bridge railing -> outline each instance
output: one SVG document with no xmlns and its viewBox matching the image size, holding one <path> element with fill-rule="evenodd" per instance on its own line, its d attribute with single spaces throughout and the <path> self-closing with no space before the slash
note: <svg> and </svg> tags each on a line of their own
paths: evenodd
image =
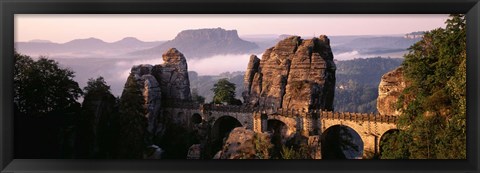
<svg viewBox="0 0 480 173">
<path fill-rule="evenodd" d="M 200 109 L 206 111 L 234 112 L 241 113 L 251 113 L 258 112 L 262 114 L 276 114 L 288 117 L 307 116 L 311 116 L 318 115 L 318 118 L 335 119 L 340 119 L 352 121 L 367 121 L 374 122 L 395 123 L 399 120 L 397 116 L 375 114 L 373 113 L 361 113 L 339 112 L 326 111 L 317 109 L 307 110 L 276 108 L 277 109 L 266 107 L 253 107 L 242 105 L 230 105 L 208 104 L 199 104 L 194 102 L 184 101 L 186 102 L 172 101 L 162 103 L 163 106 L 173 108 L 196 109 Z"/>
<path fill-rule="evenodd" d="M 341 112 L 321 111 L 320 114 L 320 118 L 333 119 L 340 119 L 352 121 L 367 121 L 376 122 L 391 123 L 395 123 L 399 120 L 397 116 L 388 115 L 384 115 L 369 113 L 359 113 Z"/>
<path fill-rule="evenodd" d="M 211 111 L 228 112 L 248 113 L 252 113 L 255 111 L 254 108 L 241 105 L 227 105 L 209 104 L 205 104 L 201 106 L 203 110 Z"/>
<path fill-rule="evenodd" d="M 178 101 L 172 101 L 168 100 L 170 101 L 165 101 L 161 103 L 163 107 L 172 108 L 192 109 L 198 109 L 200 108 L 200 104 L 196 103 L 197 102 L 187 101 L 182 101 L 184 102 Z"/>
</svg>

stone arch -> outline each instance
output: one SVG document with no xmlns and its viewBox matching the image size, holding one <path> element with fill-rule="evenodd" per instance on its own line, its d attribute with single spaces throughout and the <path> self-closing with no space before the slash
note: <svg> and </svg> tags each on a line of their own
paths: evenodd
<svg viewBox="0 0 480 173">
<path fill-rule="evenodd" d="M 191 117 L 190 122 L 194 124 L 200 124 L 203 120 L 202 116 L 198 113 L 193 113 Z"/>
<path fill-rule="evenodd" d="M 352 128 L 348 126 L 339 124 L 328 127 L 322 134 L 321 139 L 322 146 L 321 144 L 322 159 L 355 159 L 362 158 L 364 150 L 364 141 L 359 133 Z"/>
<path fill-rule="evenodd" d="M 275 151 L 280 151 L 283 144 L 285 144 L 286 141 L 288 136 L 287 135 L 288 128 L 286 124 L 282 121 L 277 119 L 271 119 L 267 120 L 267 132 L 271 133 L 271 142 L 273 145 L 275 149 Z"/>
<path fill-rule="evenodd" d="M 285 132 L 284 136 L 287 138 L 289 138 L 293 136 L 297 131 L 297 119 L 288 117 L 276 115 L 268 115 L 266 121 L 267 128 L 266 129 L 268 132 L 269 128 L 268 122 L 272 122 L 278 121 L 284 124 L 285 124 Z"/>
<path fill-rule="evenodd" d="M 381 156 L 383 151 L 382 150 L 384 149 L 382 149 L 383 144 L 387 139 L 391 137 L 390 135 L 394 135 L 398 133 L 399 132 L 401 131 L 398 129 L 392 129 L 385 131 L 381 136 L 378 143 L 379 143 L 379 147 L 378 149 L 380 158 Z"/>
<path fill-rule="evenodd" d="M 211 141 L 213 149 L 213 152 L 216 152 L 220 150 L 223 144 L 223 140 L 228 137 L 228 135 L 231 131 L 232 130 L 237 127 L 241 127 L 242 125 L 239 120 L 232 116 L 227 115 L 223 116 L 222 116 L 215 120 L 212 127 L 211 134 Z"/>
<path fill-rule="evenodd" d="M 181 111 L 180 110 L 174 118 L 173 116 L 173 122 L 176 124 L 185 124 L 185 112 Z"/>
</svg>

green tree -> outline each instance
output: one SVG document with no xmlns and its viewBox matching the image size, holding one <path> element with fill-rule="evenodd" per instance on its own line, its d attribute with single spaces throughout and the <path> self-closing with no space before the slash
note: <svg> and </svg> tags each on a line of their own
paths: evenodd
<svg viewBox="0 0 480 173">
<path fill-rule="evenodd" d="M 399 136 L 407 138 L 402 140 L 401 146 L 408 146 L 406 150 L 402 148 L 393 149 L 387 147 L 383 148 L 387 155 L 397 152 L 396 156 L 412 158 L 429 159 L 466 159 L 466 44 L 465 17 L 463 14 L 451 15 L 446 22 L 446 29 L 439 28 L 425 33 L 423 39 L 412 46 L 406 56 L 403 65 L 405 78 L 408 85 L 402 94 L 397 104 L 402 113 L 399 120 L 398 126 L 402 130 Z M 403 154 L 398 154 L 399 150 L 407 152 Z"/>
<path fill-rule="evenodd" d="M 146 112 L 143 107 L 144 99 L 140 90 L 140 87 L 137 83 L 134 76 L 131 73 L 128 78 L 121 96 L 119 105 L 120 123 L 120 134 L 121 138 L 119 141 L 119 158 L 143 158 L 143 152 L 146 146 L 145 138 L 147 125 L 147 120 L 144 116 Z"/>
<path fill-rule="evenodd" d="M 15 64 L 13 81 L 14 83 L 14 103 L 16 108 L 15 119 L 19 126 L 15 126 L 15 130 L 21 137 L 18 141 L 18 145 L 15 149 L 17 158 L 71 158 L 73 150 L 72 139 L 73 138 L 74 120 L 80 110 L 80 104 L 76 101 L 82 94 L 82 90 L 79 88 L 78 83 L 73 80 L 74 76 L 74 72 L 68 69 L 62 67 L 55 61 L 41 56 L 37 61 L 28 56 L 14 52 L 14 64 Z M 30 146 L 35 143 L 35 147 Z"/>
<path fill-rule="evenodd" d="M 78 83 L 72 79 L 75 77 L 74 72 L 68 69 L 61 68 L 57 62 L 42 56 L 36 62 L 29 56 L 19 54 L 15 51 L 14 58 L 15 56 L 14 85 L 14 102 L 18 105 L 19 111 L 29 116 L 44 116 L 54 112 L 65 111 L 74 106 L 78 106 L 77 99 L 82 95 L 82 91 L 79 87 Z"/>
<path fill-rule="evenodd" d="M 82 105 L 82 115 L 79 119 L 79 133 L 78 131 L 79 155 L 76 157 L 85 158 L 107 158 L 113 155 L 114 151 L 112 146 L 116 145 L 115 141 L 118 134 L 118 129 L 115 115 L 117 114 L 116 103 L 116 99 L 110 91 L 110 86 L 107 85 L 103 77 L 99 77 L 95 79 L 89 79 L 85 88 L 84 86 L 84 99 Z"/>
<path fill-rule="evenodd" d="M 211 89 L 214 93 L 213 101 L 212 102 L 216 104 L 220 104 L 225 103 L 231 105 L 241 105 L 242 103 L 241 101 L 235 98 L 236 96 L 235 90 L 236 88 L 235 84 L 228 81 L 228 79 L 224 78 L 219 80 L 215 85 L 214 83 L 214 88 Z"/>
</svg>

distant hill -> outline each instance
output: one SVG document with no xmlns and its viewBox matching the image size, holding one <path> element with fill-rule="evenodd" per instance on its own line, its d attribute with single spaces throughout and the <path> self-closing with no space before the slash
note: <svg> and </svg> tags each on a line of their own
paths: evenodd
<svg viewBox="0 0 480 173">
<path fill-rule="evenodd" d="M 337 68 L 336 73 L 336 84 L 334 100 L 334 107 L 335 111 L 346 112 L 362 112 L 364 113 L 377 112 L 376 104 L 376 100 L 378 96 L 378 86 L 383 75 L 388 72 L 400 66 L 403 61 L 403 58 L 383 58 L 377 57 L 375 58 L 365 58 L 335 62 Z"/>
<path fill-rule="evenodd" d="M 246 41 L 240 38 L 236 30 L 227 30 L 220 28 L 216 28 L 212 29 L 204 29 L 186 30 L 182 31 L 173 39 L 153 48 L 129 53 L 129 55 L 142 56 L 154 55 L 158 55 L 167 50 L 173 47 L 177 49 L 183 53 L 186 57 L 188 59 L 202 58 L 222 54 L 244 54 L 251 53 L 253 50 L 258 48 L 258 45 L 252 42 Z"/>
<path fill-rule="evenodd" d="M 92 38 L 78 39 L 72 40 L 68 42 L 64 43 L 54 43 L 50 41 L 46 40 L 34 40 L 27 42 L 16 42 L 15 47 L 18 52 L 36 57 L 40 55 L 45 55 L 51 57 L 56 57 L 56 56 L 64 58 L 73 57 L 88 57 L 111 56 L 119 55 L 138 50 L 141 50 L 153 47 L 159 45 L 164 42 L 159 41 L 153 42 L 147 42 L 141 41 L 136 38 L 132 37 L 126 37 L 121 40 L 114 42 L 109 43 L 99 39 L 91 37 Z"/>
<path fill-rule="evenodd" d="M 356 51 L 362 54 L 367 54 L 371 55 L 388 53 L 395 52 L 399 52 L 407 50 L 410 46 L 419 41 L 422 38 L 417 38 L 413 39 L 405 38 L 402 36 L 393 37 L 395 36 L 372 36 L 370 37 L 363 37 L 352 39 L 337 45 L 332 46 L 333 51 L 338 53 L 345 52 Z"/>
<path fill-rule="evenodd" d="M 235 84 L 236 86 L 236 98 L 242 100 L 243 100 L 241 93 L 243 92 L 243 83 L 244 73 L 246 72 L 225 72 L 218 75 L 198 75 L 198 73 L 194 71 L 189 71 L 190 88 L 193 90 L 197 90 L 198 94 L 205 97 L 206 98 L 205 102 L 211 102 L 213 98 L 214 94 L 212 90 L 213 86 L 219 79 L 226 78 L 231 82 Z"/>
</svg>

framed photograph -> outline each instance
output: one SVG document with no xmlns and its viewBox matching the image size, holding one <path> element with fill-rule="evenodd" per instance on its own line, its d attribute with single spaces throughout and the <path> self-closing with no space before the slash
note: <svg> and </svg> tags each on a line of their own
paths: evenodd
<svg viewBox="0 0 480 173">
<path fill-rule="evenodd" d="M 2 172 L 173 172 L 373 172 L 478 172 L 478 88 L 479 1 L 457 0 L 405 2 L 400 0 L 378 1 L 353 0 L 349 1 L 214 1 L 101 1 L 33 0 L 0 1 L 1 21 L 1 54 L 0 160 Z"/>
</svg>

